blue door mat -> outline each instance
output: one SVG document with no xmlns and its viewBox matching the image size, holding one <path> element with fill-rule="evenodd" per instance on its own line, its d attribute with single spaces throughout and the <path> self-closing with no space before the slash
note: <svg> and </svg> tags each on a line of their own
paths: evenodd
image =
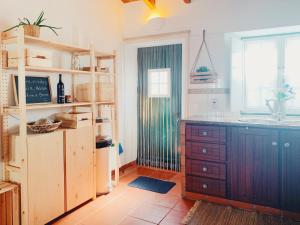
<svg viewBox="0 0 300 225">
<path fill-rule="evenodd" d="M 165 194 L 170 190 L 176 185 L 176 183 L 152 178 L 143 176 L 141 176 L 139 177 L 127 185 L 131 186 L 129 187 L 133 187 L 137 188 L 154 192 L 158 193 Z"/>
</svg>

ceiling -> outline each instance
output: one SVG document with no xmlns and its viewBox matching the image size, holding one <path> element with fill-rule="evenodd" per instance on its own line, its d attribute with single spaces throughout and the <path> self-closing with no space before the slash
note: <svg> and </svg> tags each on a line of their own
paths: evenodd
<svg viewBox="0 0 300 225">
<path fill-rule="evenodd" d="M 139 1 L 144 1 L 145 3 L 148 7 L 154 9 L 152 8 L 156 8 L 155 7 L 156 0 L 120 0 L 124 3 L 129 3 Z M 191 0 L 180 0 L 187 4 L 191 3 Z"/>
</svg>

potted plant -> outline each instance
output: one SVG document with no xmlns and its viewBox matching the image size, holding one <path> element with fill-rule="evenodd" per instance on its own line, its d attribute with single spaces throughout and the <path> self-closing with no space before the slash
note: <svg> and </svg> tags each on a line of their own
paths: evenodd
<svg viewBox="0 0 300 225">
<path fill-rule="evenodd" d="M 61 27 L 56 27 L 44 24 L 43 22 L 47 19 L 45 18 L 44 17 L 44 11 L 42 11 L 38 17 L 35 22 L 32 23 L 28 18 L 19 19 L 19 24 L 16 25 L 4 31 L 5 32 L 7 32 L 13 29 L 18 27 L 23 26 L 24 30 L 24 34 L 27 35 L 35 37 L 39 37 L 40 35 L 40 28 L 45 27 L 45 28 L 49 28 L 51 30 L 58 36 L 58 35 L 56 31 L 57 29 L 61 29 Z"/>
</svg>

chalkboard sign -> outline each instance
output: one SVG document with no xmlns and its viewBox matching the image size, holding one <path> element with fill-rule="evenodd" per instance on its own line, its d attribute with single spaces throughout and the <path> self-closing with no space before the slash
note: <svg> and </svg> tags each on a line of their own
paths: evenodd
<svg viewBox="0 0 300 225">
<path fill-rule="evenodd" d="M 51 103 L 51 98 L 52 100 L 51 93 L 51 89 L 50 84 L 49 77 L 26 76 L 25 80 L 26 84 L 26 103 L 28 104 L 43 103 Z M 18 76 L 14 76 L 14 90 L 15 94 L 16 104 L 18 104 L 19 95 L 18 90 Z"/>
</svg>

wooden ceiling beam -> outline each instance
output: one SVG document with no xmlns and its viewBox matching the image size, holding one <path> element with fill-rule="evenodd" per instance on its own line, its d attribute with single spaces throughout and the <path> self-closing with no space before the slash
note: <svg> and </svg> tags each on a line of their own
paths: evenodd
<svg viewBox="0 0 300 225">
<path fill-rule="evenodd" d="M 151 9 L 154 9 L 155 7 L 155 0 L 144 0 L 145 4 Z"/>
<path fill-rule="evenodd" d="M 120 0 L 124 3 L 128 3 L 138 1 L 140 0 Z"/>
<path fill-rule="evenodd" d="M 147 6 L 151 9 L 154 9 L 155 7 L 155 0 L 143 0 Z M 141 0 L 120 0 L 124 3 L 129 3 L 139 1 Z"/>
<path fill-rule="evenodd" d="M 156 8 L 155 7 L 155 0 L 143 0 L 148 7 L 152 9 Z M 120 0 L 124 3 L 128 3 L 137 1 L 141 1 L 139 0 Z M 190 4 L 191 2 L 191 0 L 182 0 L 185 2 L 183 3 Z"/>
</svg>

